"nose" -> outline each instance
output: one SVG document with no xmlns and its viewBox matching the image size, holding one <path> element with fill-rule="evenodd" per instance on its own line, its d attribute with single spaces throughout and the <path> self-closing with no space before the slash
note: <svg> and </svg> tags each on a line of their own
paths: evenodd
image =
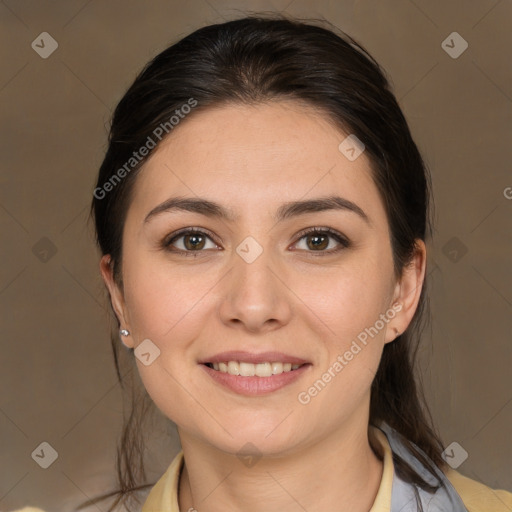
<svg viewBox="0 0 512 512">
<path fill-rule="evenodd" d="M 223 282 L 224 287 L 220 309 L 220 315 L 223 323 L 232 328 L 236 328 L 253 333 L 265 333 L 286 325 L 290 320 L 292 312 L 291 298 L 293 294 L 285 283 L 286 279 L 284 273 L 270 255 L 270 251 L 265 250 L 252 262 L 247 261 L 237 253 L 233 252 L 233 266 L 231 271 Z"/>
</svg>

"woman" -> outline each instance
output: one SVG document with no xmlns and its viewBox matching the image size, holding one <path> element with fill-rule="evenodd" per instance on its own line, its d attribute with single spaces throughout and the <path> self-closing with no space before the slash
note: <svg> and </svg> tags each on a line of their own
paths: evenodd
<svg viewBox="0 0 512 512">
<path fill-rule="evenodd" d="M 382 70 L 367 52 L 347 35 L 288 19 L 248 18 L 202 28 L 165 50 L 146 66 L 117 106 L 113 119 L 107 154 L 100 170 L 92 205 L 102 257 L 100 267 L 117 320 L 122 341 L 132 352 L 145 389 L 160 411 L 177 425 L 182 449 L 150 492 L 142 512 L 163 511 L 285 510 L 374 512 L 389 511 L 511 511 L 512 493 L 495 491 L 452 470 L 442 458 L 443 446 L 432 425 L 414 378 L 414 357 L 425 302 L 426 244 L 431 232 L 429 217 L 429 175 Z M 118 458 L 121 491 L 116 502 L 126 503 L 145 478 L 138 427 L 147 406 L 134 398 L 135 413 L 127 421 Z M 121 379 L 119 346 L 115 339 L 116 364 Z"/>
</svg>

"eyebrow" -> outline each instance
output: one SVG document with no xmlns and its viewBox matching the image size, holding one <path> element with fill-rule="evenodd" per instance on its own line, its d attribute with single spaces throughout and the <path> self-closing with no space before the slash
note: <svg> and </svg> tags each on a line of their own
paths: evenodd
<svg viewBox="0 0 512 512">
<path fill-rule="evenodd" d="M 355 203 L 347 199 L 337 196 L 330 196 L 313 199 L 288 202 L 280 206 L 273 218 L 278 222 L 294 217 L 309 213 L 326 211 L 331 210 L 342 210 L 352 212 L 356 214 L 368 224 L 372 225 L 366 213 Z M 233 222 L 237 220 L 237 218 L 232 211 L 215 202 L 202 198 L 193 198 L 171 197 L 151 210 L 147 215 L 144 221 L 145 224 L 154 217 L 164 212 L 183 211 L 197 213 L 209 217 L 219 218 L 226 221 Z"/>
</svg>

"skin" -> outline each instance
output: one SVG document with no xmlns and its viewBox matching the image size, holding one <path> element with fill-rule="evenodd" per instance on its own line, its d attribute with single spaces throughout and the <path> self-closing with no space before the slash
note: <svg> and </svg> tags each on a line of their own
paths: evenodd
<svg viewBox="0 0 512 512">
<path fill-rule="evenodd" d="M 133 348 L 149 337 L 162 354 L 149 367 L 136 360 L 145 387 L 160 410 L 177 425 L 186 460 L 179 487 L 180 510 L 206 512 L 232 510 L 303 511 L 346 510 L 368 512 L 380 486 L 382 463 L 370 447 L 368 436 L 370 387 L 385 345 L 408 327 L 417 306 L 425 273 L 426 249 L 420 240 L 415 256 L 399 278 L 395 279 L 386 211 L 370 173 L 370 163 L 365 153 L 351 162 L 337 148 L 346 135 L 315 111 L 291 100 L 250 106 L 230 105 L 198 112 L 183 121 L 155 151 L 138 177 L 123 233 L 123 291 L 113 280 L 108 254 L 102 258 L 100 268 L 121 326 L 132 333 L 123 342 Z M 197 364 L 200 359 L 225 350 L 267 351 L 276 350 L 306 359 L 313 364 L 297 381 L 271 394 L 247 398 L 219 385 Z M 350 346 L 359 334 L 396 303 L 403 307 L 307 406 L 297 400 Z M 351 211 L 334 210 L 308 213 L 276 223 L 271 216 L 283 202 L 323 197 L 335 194 L 355 202 L 367 214 L 370 224 Z M 165 212 L 144 223 L 148 211 L 172 196 L 203 197 L 221 204 L 239 217 L 233 222 L 184 211 Z M 167 236 L 187 226 L 202 228 L 214 233 L 196 258 L 183 255 L 185 238 L 174 241 L 175 252 L 164 250 L 159 243 Z M 327 226 L 346 236 L 352 244 L 346 249 L 330 236 L 318 250 L 308 237 L 296 237 L 302 229 Z M 236 247 L 249 235 L 263 247 L 263 253 L 250 265 L 236 253 Z M 235 454 L 249 441 L 261 458 L 253 467 L 246 467 Z M 324 252 L 339 246 L 340 252 Z"/>
</svg>

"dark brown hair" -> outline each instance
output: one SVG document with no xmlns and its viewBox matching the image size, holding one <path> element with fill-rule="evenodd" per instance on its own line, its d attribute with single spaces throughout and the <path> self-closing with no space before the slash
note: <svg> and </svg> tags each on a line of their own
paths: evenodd
<svg viewBox="0 0 512 512">
<path fill-rule="evenodd" d="M 318 20 L 301 21 L 274 15 L 248 17 L 199 29 L 166 49 L 146 65 L 118 104 L 113 116 L 106 155 L 99 171 L 91 212 L 94 219 L 98 245 L 102 253 L 110 255 L 115 280 L 122 289 L 122 241 L 123 227 L 138 173 L 142 169 L 147 156 L 120 177 L 118 172 L 150 138 L 155 139 L 155 130 L 192 99 L 197 103 L 189 117 L 209 107 L 225 104 L 253 104 L 282 99 L 298 100 L 316 108 L 344 132 L 355 134 L 364 144 L 372 166 L 372 177 L 384 202 L 389 223 L 395 273 L 398 278 L 415 253 L 417 239 L 424 240 L 431 235 L 430 206 L 430 177 L 383 70 L 361 45 L 335 27 L 323 28 Z M 445 467 L 441 456 L 442 444 L 434 428 L 415 373 L 416 352 L 424 324 L 426 305 L 426 280 L 417 310 L 409 328 L 393 342 L 385 345 L 381 362 L 371 388 L 370 424 L 379 425 L 383 420 L 403 435 L 410 448 L 425 464 L 429 465 L 411 443 L 423 450 L 439 468 Z M 151 403 L 147 393 L 131 393 L 132 403 L 118 448 L 117 466 L 120 489 L 104 496 L 117 496 L 116 503 L 126 504 L 137 490 L 153 484 L 145 484 L 143 430 L 142 420 Z M 395 456 L 395 469 L 403 478 L 426 489 L 434 490 L 402 460 Z M 135 366 L 133 361 L 122 363 L 123 352 L 116 332 L 111 338 L 117 373 L 122 384 L 123 364 L 128 364 L 130 374 Z"/>
</svg>

